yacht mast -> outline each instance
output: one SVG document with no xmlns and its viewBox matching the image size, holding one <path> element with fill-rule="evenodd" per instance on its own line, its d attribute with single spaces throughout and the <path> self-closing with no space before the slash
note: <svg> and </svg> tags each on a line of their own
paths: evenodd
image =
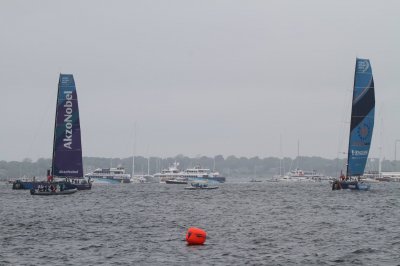
<svg viewBox="0 0 400 266">
<path fill-rule="evenodd" d="M 134 124 L 134 136 L 133 149 L 132 164 L 132 177 L 131 175 L 132 179 L 134 177 L 135 169 L 135 161 L 136 145 L 136 121 Z"/>
</svg>

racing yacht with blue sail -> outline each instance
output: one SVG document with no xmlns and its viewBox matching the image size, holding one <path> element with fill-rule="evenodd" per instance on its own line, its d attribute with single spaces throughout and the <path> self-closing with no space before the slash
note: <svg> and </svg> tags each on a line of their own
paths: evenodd
<svg viewBox="0 0 400 266">
<path fill-rule="evenodd" d="M 60 74 L 58 89 L 54 131 L 52 161 L 51 172 L 48 173 L 48 186 L 31 188 L 31 194 L 36 195 L 45 195 L 70 194 L 77 190 L 82 190 L 91 189 L 91 182 L 86 181 L 83 176 L 83 167 L 80 124 L 77 94 L 73 75 L 69 74 Z M 51 188 L 49 192 L 49 187 Z"/>
<path fill-rule="evenodd" d="M 374 125 L 375 105 L 375 100 L 374 83 L 370 61 L 367 59 L 363 59 L 357 58 L 356 61 L 354 82 L 353 91 L 352 106 L 350 127 L 349 142 L 347 155 L 346 175 L 341 174 L 340 178 L 332 183 L 332 190 L 348 189 L 361 190 L 368 190 L 371 185 L 360 181 L 360 176 L 364 175 L 364 171 L 366 164 L 371 144 Z"/>
</svg>

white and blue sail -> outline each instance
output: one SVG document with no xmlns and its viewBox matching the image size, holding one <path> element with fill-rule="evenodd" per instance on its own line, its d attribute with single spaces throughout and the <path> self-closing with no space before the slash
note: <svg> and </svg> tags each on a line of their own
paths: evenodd
<svg viewBox="0 0 400 266">
<path fill-rule="evenodd" d="M 349 141 L 347 167 L 347 177 L 355 176 L 359 176 L 363 175 L 370 149 L 374 125 L 375 107 L 375 100 L 374 83 L 370 61 L 367 59 L 361 59 L 357 58 L 356 62 L 355 71 L 353 92 L 351 117 Z"/>
<path fill-rule="evenodd" d="M 58 89 L 57 103 L 55 121 L 52 164 L 52 176 L 65 177 L 83 178 L 82 150 L 81 143 L 81 133 L 80 126 L 78 102 L 74 78 L 72 74 L 60 74 Z"/>
</svg>

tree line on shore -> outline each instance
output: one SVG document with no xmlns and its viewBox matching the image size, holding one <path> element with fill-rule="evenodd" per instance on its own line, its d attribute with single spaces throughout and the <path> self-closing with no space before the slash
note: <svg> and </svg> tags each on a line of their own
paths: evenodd
<svg viewBox="0 0 400 266">
<path fill-rule="evenodd" d="M 308 171 L 313 170 L 319 173 L 329 176 L 338 176 L 341 170 L 345 172 L 345 159 L 327 159 L 319 157 L 309 157 L 303 156 L 296 158 L 285 158 L 281 159 L 274 157 L 263 158 L 255 157 L 250 158 L 233 156 L 233 155 L 226 157 L 219 155 L 212 157 L 203 156 L 192 158 L 182 155 L 167 158 L 135 156 L 135 174 L 154 174 L 169 167 L 175 162 L 179 163 L 179 169 L 184 170 L 198 165 L 202 167 L 217 171 L 222 175 L 226 177 L 239 178 L 266 178 L 285 173 L 296 168 Z M 41 158 L 34 162 L 28 158 L 21 161 L 0 161 L 0 179 L 4 179 L 24 177 L 38 177 L 45 176 L 47 171 L 51 166 L 51 159 Z M 115 158 L 83 157 L 84 173 L 91 172 L 97 168 L 124 167 L 127 173 L 132 173 L 132 157 L 124 158 Z M 382 171 L 399 171 L 400 167 L 399 161 L 382 160 Z M 367 164 L 366 171 L 378 171 L 379 162 L 375 159 L 370 159 Z"/>
</svg>

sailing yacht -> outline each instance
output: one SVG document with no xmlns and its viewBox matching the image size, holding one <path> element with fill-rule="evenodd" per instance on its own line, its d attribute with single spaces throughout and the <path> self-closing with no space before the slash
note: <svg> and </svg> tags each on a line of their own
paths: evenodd
<svg viewBox="0 0 400 266">
<path fill-rule="evenodd" d="M 51 171 L 48 171 L 48 184 L 45 184 L 44 187 L 36 185 L 31 190 L 31 195 L 47 195 L 70 194 L 75 192 L 79 189 L 91 189 L 91 182 L 87 182 L 83 176 L 83 168 L 80 124 L 79 115 L 78 102 L 74 78 L 72 74 L 60 74 L 59 80 L 54 130 L 53 147 Z"/>
<path fill-rule="evenodd" d="M 352 104 L 351 118 L 346 170 L 346 174 L 341 174 L 340 178 L 332 183 L 332 190 L 348 189 L 361 190 L 369 190 L 370 185 L 358 180 L 364 173 L 365 168 L 371 144 L 374 124 L 375 104 L 374 82 L 370 62 L 368 59 L 363 59 L 357 58 L 356 61 L 354 81 Z"/>
</svg>

